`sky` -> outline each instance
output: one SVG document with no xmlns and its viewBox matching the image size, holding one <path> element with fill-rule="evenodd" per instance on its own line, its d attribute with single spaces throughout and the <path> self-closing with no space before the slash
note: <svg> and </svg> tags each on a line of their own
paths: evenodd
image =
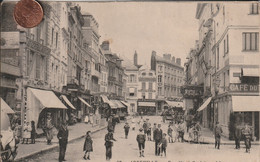
<svg viewBox="0 0 260 162">
<path fill-rule="evenodd" d="M 133 60 L 134 51 L 137 51 L 138 55 L 138 64 L 145 65 L 150 65 L 151 52 L 155 50 L 160 57 L 165 53 L 169 53 L 175 56 L 175 58 L 181 58 L 182 65 L 186 61 L 186 57 L 189 52 L 195 45 L 195 40 L 198 39 L 198 21 L 195 17 L 197 2 L 104 2 L 100 3 L 96 2 L 83 2 L 78 4 L 81 6 L 81 11 L 83 14 L 87 12 L 92 14 L 99 24 L 100 44 L 105 40 L 109 40 L 112 52 L 116 53 L 123 58 L 126 57 L 130 60 Z"/>
</svg>

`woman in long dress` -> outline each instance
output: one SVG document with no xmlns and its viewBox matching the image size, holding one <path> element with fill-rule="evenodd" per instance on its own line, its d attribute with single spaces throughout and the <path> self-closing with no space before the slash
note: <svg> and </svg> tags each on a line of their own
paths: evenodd
<svg viewBox="0 0 260 162">
<path fill-rule="evenodd" d="M 53 127 L 54 127 L 52 123 L 51 114 L 49 114 L 47 115 L 46 128 L 46 134 L 47 144 L 50 145 L 51 145 L 51 141 L 53 138 L 53 130 L 52 132 Z"/>
<path fill-rule="evenodd" d="M 84 144 L 83 151 L 85 151 L 84 157 L 82 157 L 86 160 L 90 160 L 90 152 L 93 152 L 93 141 L 91 137 L 91 131 L 88 131 L 86 134 L 86 136 Z"/>
<path fill-rule="evenodd" d="M 31 137 L 31 130 L 32 130 L 30 125 L 29 122 L 26 122 L 25 126 L 24 124 L 23 133 L 23 143 L 22 141 L 23 145 L 26 139 L 26 144 L 28 144 L 28 141 Z"/>
</svg>

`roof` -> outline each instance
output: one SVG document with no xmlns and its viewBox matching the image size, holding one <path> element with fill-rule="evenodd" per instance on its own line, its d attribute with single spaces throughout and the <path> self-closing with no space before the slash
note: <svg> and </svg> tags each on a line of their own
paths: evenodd
<svg viewBox="0 0 260 162">
<path fill-rule="evenodd" d="M 163 57 L 159 56 L 156 55 L 156 61 L 163 62 L 169 64 L 170 64 L 177 67 L 185 69 L 183 68 L 185 67 L 181 67 L 183 66 L 176 64 L 178 63 L 173 63 L 172 61 L 164 59 Z"/>
<path fill-rule="evenodd" d="M 139 68 L 132 63 L 134 62 L 131 61 L 123 55 L 122 54 L 121 58 L 122 56 L 124 61 L 122 61 L 122 66 L 127 70 L 134 70 L 138 71 Z"/>
</svg>

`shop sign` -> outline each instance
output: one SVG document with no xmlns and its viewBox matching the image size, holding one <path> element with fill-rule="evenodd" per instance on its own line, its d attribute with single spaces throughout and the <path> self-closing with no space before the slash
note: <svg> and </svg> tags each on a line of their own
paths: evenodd
<svg viewBox="0 0 260 162">
<path fill-rule="evenodd" d="M 190 98 L 202 96 L 203 94 L 203 87 L 195 86 L 189 86 L 185 87 L 186 86 L 182 87 L 181 86 L 181 91 L 182 95 L 186 98 Z"/>
<path fill-rule="evenodd" d="M 250 84 L 236 83 L 230 83 L 229 87 L 229 91 L 232 92 L 259 92 L 259 85 L 254 84 Z"/>
</svg>

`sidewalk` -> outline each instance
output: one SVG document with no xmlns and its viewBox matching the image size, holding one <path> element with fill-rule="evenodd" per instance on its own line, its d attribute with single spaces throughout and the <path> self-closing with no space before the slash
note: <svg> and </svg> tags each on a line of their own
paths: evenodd
<svg viewBox="0 0 260 162">
<path fill-rule="evenodd" d="M 54 131 L 54 137 L 52 141 L 52 145 L 47 145 L 46 139 L 45 137 L 37 138 L 35 144 L 23 144 L 19 143 L 18 146 L 18 153 L 15 159 L 15 161 L 20 161 L 25 160 L 25 159 L 35 155 L 38 154 L 58 148 L 58 140 L 56 136 L 57 135 L 57 131 Z M 107 122 L 104 122 L 106 123 L 102 126 L 97 125 L 93 127 L 92 126 L 91 124 L 79 123 L 76 124 L 72 126 L 68 126 L 69 133 L 69 137 L 68 141 L 69 143 L 73 141 L 78 139 L 83 138 L 88 130 L 92 131 L 92 133 L 99 131 L 106 128 L 107 126 Z"/>
<path fill-rule="evenodd" d="M 210 129 L 206 128 L 202 128 L 201 132 L 200 143 L 205 144 L 215 144 L 215 138 L 213 133 Z M 234 140 L 230 140 L 227 138 L 222 136 L 221 139 L 221 144 L 228 145 L 235 145 L 235 141 Z M 188 134 L 189 133 L 185 132 L 184 139 L 188 141 L 189 139 Z M 260 145 L 260 141 L 254 141 L 253 140 L 252 145 Z"/>
</svg>

